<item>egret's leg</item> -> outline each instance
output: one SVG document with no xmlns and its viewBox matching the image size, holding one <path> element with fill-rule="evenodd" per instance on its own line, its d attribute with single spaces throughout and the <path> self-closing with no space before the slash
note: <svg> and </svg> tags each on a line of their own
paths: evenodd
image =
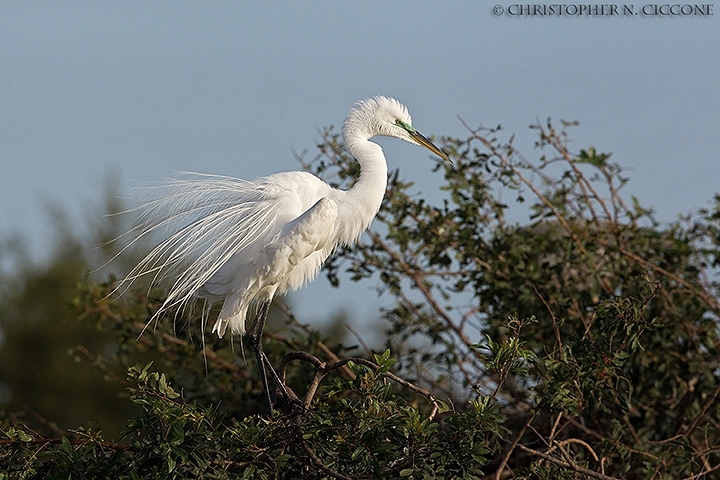
<svg viewBox="0 0 720 480">
<path fill-rule="evenodd" d="M 272 414 L 272 406 L 268 382 L 265 368 L 266 364 L 274 371 L 262 348 L 262 337 L 270 306 L 270 302 L 266 301 L 259 306 L 256 318 L 247 334 L 254 350 L 263 387 L 268 407 Z"/>
<path fill-rule="evenodd" d="M 272 415 L 272 407 L 273 403 L 271 397 L 267 378 L 266 369 L 268 369 L 275 382 L 288 403 L 302 403 L 286 386 L 277 373 L 269 360 L 265 354 L 262 347 L 262 338 L 271 302 L 267 301 L 260 304 L 256 318 L 250 329 L 247 333 L 255 352 L 257 362 L 270 414 Z"/>
</svg>

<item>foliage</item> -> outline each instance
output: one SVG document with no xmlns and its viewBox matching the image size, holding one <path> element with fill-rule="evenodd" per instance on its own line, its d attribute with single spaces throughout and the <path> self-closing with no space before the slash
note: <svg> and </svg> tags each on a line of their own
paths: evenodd
<svg viewBox="0 0 720 480">
<path fill-rule="evenodd" d="M 511 141 L 499 141 L 500 129 L 471 130 L 469 139 L 443 139 L 455 163 L 435 168 L 444 178 L 442 198 L 434 204 L 411 192 L 413 187 L 394 171 L 378 221 L 357 247 L 342 250 L 325 268 L 330 281 L 374 279 L 390 303 L 383 313 L 388 326 L 387 351 L 369 359 L 293 320 L 281 304 L 275 304 L 266 340 L 266 354 L 305 404 L 305 410 L 271 416 L 263 415 L 262 391 L 252 358 L 245 362 L 228 339 L 220 340 L 198 328 L 200 311 L 181 312 L 145 328 L 164 295 L 158 288 L 138 288 L 111 301 L 112 283 L 82 282 L 71 303 L 75 317 L 118 341 L 114 352 L 95 356 L 92 362 L 129 392 L 129 400 L 141 413 L 130 416 L 121 435 L 113 439 L 91 427 L 52 433 L 30 427 L 27 419 L 7 415 L 0 425 L 0 473 L 0 478 L 478 478 L 574 479 L 579 478 L 720 478 L 720 340 L 718 336 L 720 243 L 720 194 L 710 207 L 665 225 L 635 198 L 628 204 L 619 192 L 628 181 L 610 155 L 590 148 L 571 153 L 566 132 L 549 123 L 534 126 L 540 158 L 535 163 L 524 160 Z M 359 171 L 329 128 L 307 168 L 343 187 L 353 183 Z M 529 222 L 510 222 L 520 208 L 528 214 Z M 519 204 L 513 209 L 502 198 L 510 196 Z"/>
<path fill-rule="evenodd" d="M 394 392 L 383 379 L 392 362 L 386 355 L 377 357 L 381 362 L 378 369 L 353 364 L 354 381 L 338 379 L 316 406 L 303 415 L 272 420 L 255 415 L 239 419 L 225 419 L 219 408 L 188 401 L 169 385 L 166 375 L 150 369 L 152 364 L 129 368 L 131 400 L 144 408 L 142 414 L 130 420 L 121 444 L 107 442 L 94 432 L 79 430 L 72 441 L 64 436 L 58 440 L 40 437 L 19 425 L 4 429 L 0 443 L 4 446 L 0 460 L 11 478 L 202 478 L 324 478 L 328 471 L 335 475 L 423 478 L 479 478 L 478 465 L 487 462 L 488 447 L 500 426 L 502 418 L 491 401 L 479 399 L 469 411 L 454 414 L 444 426 L 431 421 Z"/>
<path fill-rule="evenodd" d="M 74 284 L 83 279 L 88 268 L 88 261 L 82 256 L 84 246 L 59 227 L 55 233 L 58 247 L 47 264 L 35 264 L 23 253 L 11 255 L 14 249 L 8 244 L 0 246 L 0 256 L 11 257 L 18 266 L 2 279 L 3 288 L 0 294 L 0 399 L 0 409 L 5 408 L 10 417 L 51 433 L 62 434 L 68 428 L 100 422 L 111 435 L 119 434 L 125 418 L 140 411 L 118 395 L 125 391 L 122 385 L 105 381 L 102 376 L 113 372 L 100 372 L 90 363 L 102 356 L 103 352 L 114 350 L 115 339 L 113 335 L 100 333 L 92 324 L 77 322 L 77 313 L 67 306 L 75 294 Z M 121 378 L 124 374 L 122 366 L 119 370 Z"/>
</svg>

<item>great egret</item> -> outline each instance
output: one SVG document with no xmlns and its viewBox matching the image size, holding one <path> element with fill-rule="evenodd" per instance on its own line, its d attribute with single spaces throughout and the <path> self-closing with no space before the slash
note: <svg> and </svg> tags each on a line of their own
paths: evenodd
<svg viewBox="0 0 720 480">
<path fill-rule="evenodd" d="M 174 281 L 166 299 L 151 321 L 170 309 L 181 308 L 198 298 L 207 299 L 209 305 L 222 302 L 222 306 L 212 331 L 222 338 L 228 327 L 233 334 L 248 335 L 255 352 L 268 402 L 270 397 L 265 370 L 267 366 L 287 399 L 288 391 L 279 379 L 262 349 L 261 339 L 270 304 L 275 296 L 300 287 L 315 278 L 322 264 L 339 245 L 353 245 L 378 212 L 387 186 L 387 165 L 381 146 L 368 140 L 375 136 L 395 137 L 426 148 L 445 160 L 450 161 L 447 155 L 414 128 L 406 107 L 393 98 L 377 96 L 358 102 L 349 112 L 342 129 L 345 148 L 361 165 L 361 173 L 355 185 L 346 191 L 333 188 L 311 173 L 300 171 L 280 173 L 250 181 L 221 176 L 196 174 L 189 178 L 171 180 L 151 190 L 148 202 L 142 208 L 140 237 L 157 230 L 170 229 L 167 238 L 151 251 L 127 276 L 129 281 L 147 273 Z M 257 313 L 251 328 L 246 331 L 246 318 L 251 305 Z"/>
</svg>

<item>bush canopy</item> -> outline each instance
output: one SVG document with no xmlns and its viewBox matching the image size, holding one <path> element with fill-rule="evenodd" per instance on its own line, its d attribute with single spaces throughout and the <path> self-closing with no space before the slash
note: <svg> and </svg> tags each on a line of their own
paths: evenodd
<svg viewBox="0 0 720 480">
<path fill-rule="evenodd" d="M 113 297 L 113 279 L 79 281 L 70 297 L 47 299 L 51 269 L 17 277 L 18 288 L 3 291 L 0 381 L 7 383 L 10 391 L 0 423 L 0 479 L 69 478 L 254 478 L 334 478 L 703 479 L 720 478 L 720 340 L 717 333 L 720 308 L 720 195 L 715 194 L 708 207 L 664 224 L 636 198 L 625 199 L 620 192 L 628 182 L 620 166 L 595 148 L 570 151 L 567 124 L 534 124 L 537 158 L 529 162 L 498 129 L 471 129 L 467 139 L 445 138 L 441 142 L 454 164 L 438 164 L 434 170 L 444 178 L 437 201 L 428 201 L 393 170 L 384 204 L 372 228 L 355 248 L 339 250 L 324 269 L 333 285 L 371 278 L 387 301 L 377 325 L 384 333 L 374 354 L 361 338 L 356 346 L 297 322 L 281 302 L 275 301 L 265 341 L 268 356 L 307 408 L 269 418 L 264 412 L 262 389 L 253 358 L 244 359 L 241 340 L 216 339 L 199 327 L 201 310 L 180 312 L 146 326 L 164 298 L 162 286 L 141 286 Z M 18 400 L 21 345 L 33 345 L 78 324 L 95 333 L 72 337 L 69 355 L 121 392 L 105 403 L 125 423 L 117 433 L 104 433 L 102 424 L 62 424 L 47 416 L 50 407 L 35 410 Z M 359 167 L 345 152 L 333 128 L 327 128 L 311 161 L 299 158 L 305 168 L 345 189 L 358 177 Z M 94 392 L 73 383 L 80 403 Z M 80 279 L 79 263 L 61 279 Z M 36 398 L 50 379 L 26 390 Z"/>
</svg>

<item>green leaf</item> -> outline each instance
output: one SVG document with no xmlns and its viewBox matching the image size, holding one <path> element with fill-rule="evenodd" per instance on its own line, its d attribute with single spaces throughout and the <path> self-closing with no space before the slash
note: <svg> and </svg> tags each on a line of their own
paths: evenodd
<svg viewBox="0 0 720 480">
<path fill-rule="evenodd" d="M 76 462 L 77 462 L 79 458 L 79 454 L 78 452 L 73 446 L 67 438 L 67 437 L 63 436 L 61 439 L 62 446 L 64 451 Z"/>
</svg>

